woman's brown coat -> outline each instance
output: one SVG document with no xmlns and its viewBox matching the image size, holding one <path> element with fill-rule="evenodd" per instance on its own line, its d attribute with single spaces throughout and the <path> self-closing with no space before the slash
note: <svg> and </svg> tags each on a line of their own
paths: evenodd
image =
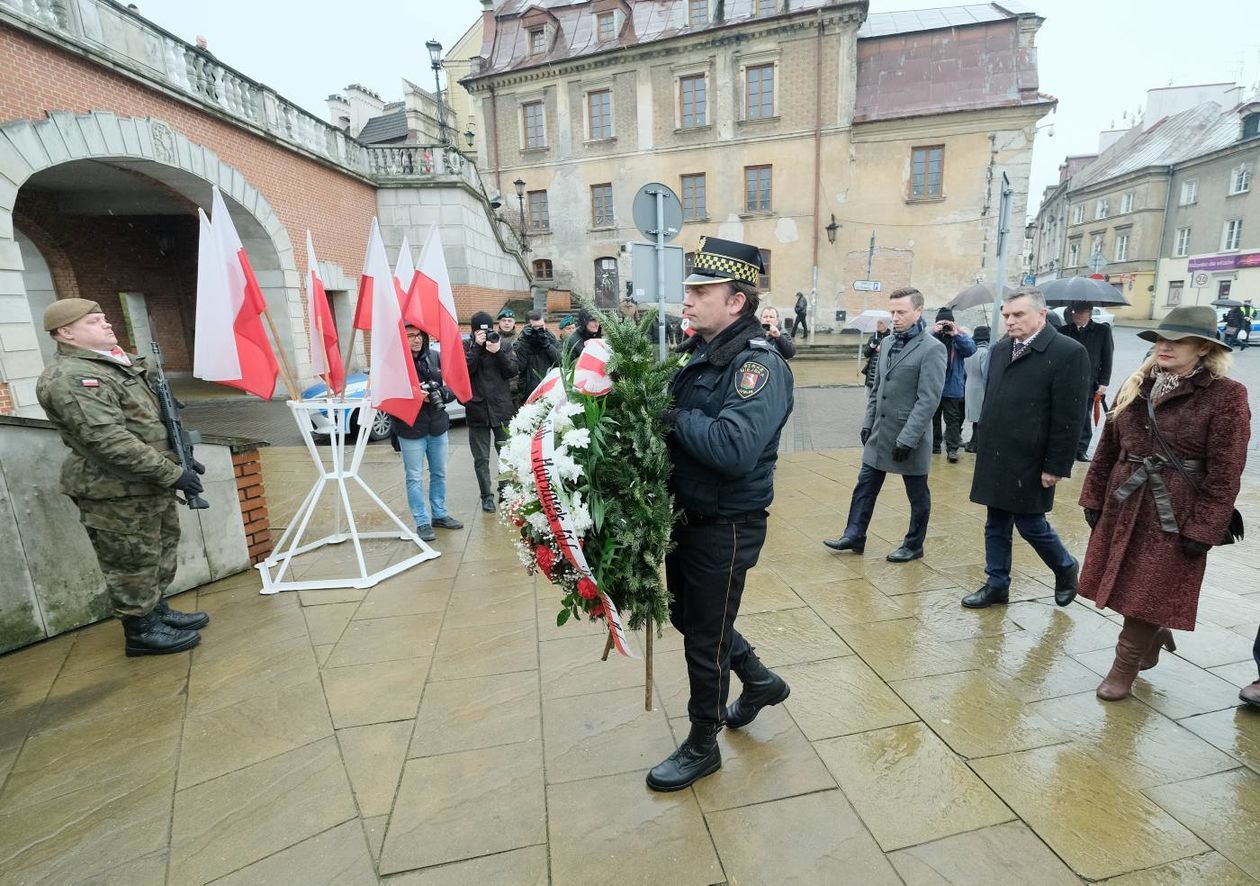
<svg viewBox="0 0 1260 886">
<path fill-rule="evenodd" d="M 1125 455 L 1152 456 L 1161 452 L 1148 426 L 1147 399 L 1152 383 L 1150 378 L 1143 383 L 1141 396 L 1108 422 L 1083 486 L 1080 506 L 1103 512 L 1091 536 L 1079 583 L 1080 595 L 1123 614 L 1170 628 L 1193 631 L 1206 557 L 1187 554 L 1180 546 L 1178 535 L 1162 530 L 1150 481 L 1121 503 L 1113 494 L 1141 465 L 1126 460 Z M 1228 378 L 1214 379 L 1203 369 L 1157 403 L 1155 414 L 1161 434 L 1179 458 L 1204 461 L 1204 472 L 1198 476 L 1199 492 L 1171 465 L 1164 466 L 1162 478 L 1169 491 L 1180 534 L 1206 544 L 1219 544 L 1228 527 L 1246 458 L 1251 419 L 1245 386 Z"/>
</svg>

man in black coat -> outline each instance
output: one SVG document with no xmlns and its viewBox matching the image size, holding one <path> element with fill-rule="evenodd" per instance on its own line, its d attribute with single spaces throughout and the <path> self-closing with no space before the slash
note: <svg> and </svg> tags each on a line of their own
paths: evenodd
<svg viewBox="0 0 1260 886">
<path fill-rule="evenodd" d="M 1066 312 L 1069 320 L 1059 331 L 1063 334 L 1079 342 L 1085 349 L 1089 357 L 1091 369 L 1091 384 L 1086 402 L 1086 416 L 1077 448 L 1076 457 L 1078 461 L 1086 462 L 1090 461 L 1088 452 L 1093 432 L 1093 407 L 1095 400 L 1105 396 L 1111 377 L 1114 346 L 1112 328 L 1109 324 L 1094 322 L 1092 318 L 1092 305 L 1084 303 L 1071 306 Z"/>
<path fill-rule="evenodd" d="M 580 355 L 586 342 L 591 339 L 601 337 L 602 333 L 600 318 L 585 308 L 578 311 L 576 327 L 570 336 L 564 341 L 563 348 L 564 355 L 573 361 Z"/>
<path fill-rule="evenodd" d="M 1047 322 L 1044 295 L 1033 287 L 1013 291 L 1004 298 L 1002 313 L 1007 335 L 991 349 L 988 381 L 978 429 L 977 456 L 970 499 L 988 508 L 985 532 L 986 584 L 961 600 L 968 609 L 1008 603 L 1012 552 L 1012 529 L 1017 529 L 1055 575 L 1055 601 L 1066 607 L 1075 597 L 1080 564 L 1066 549 L 1045 517 L 1053 507 L 1054 487 L 1060 479 L 1070 476 L 1085 410 L 1091 375 L 1088 354 L 1079 343 L 1060 333 Z"/>
<path fill-rule="evenodd" d="M 490 452 L 492 439 L 496 453 L 508 439 L 506 426 L 514 414 L 510 382 L 517 374 L 517 361 L 511 349 L 503 347 L 500 333 L 493 329 L 493 320 L 487 312 L 478 312 L 472 316 L 472 337 L 466 346 L 466 357 L 473 397 L 466 403 L 466 421 L 483 511 L 495 511 L 497 495 L 490 464 Z"/>
<path fill-rule="evenodd" d="M 517 360 L 520 383 L 515 405 L 519 409 L 520 405 L 534 390 L 546 374 L 561 363 L 560 343 L 556 336 L 545 326 L 543 311 L 535 309 L 529 312 L 527 324 L 518 337 L 513 349 Z"/>
</svg>

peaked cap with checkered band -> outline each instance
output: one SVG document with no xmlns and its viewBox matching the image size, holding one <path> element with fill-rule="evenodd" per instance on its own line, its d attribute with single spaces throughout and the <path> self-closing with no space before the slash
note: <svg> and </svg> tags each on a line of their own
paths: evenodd
<svg viewBox="0 0 1260 886">
<path fill-rule="evenodd" d="M 720 282 L 737 281 L 757 286 L 760 276 L 765 270 L 760 250 L 748 244 L 704 236 L 694 256 L 693 271 L 683 282 L 685 286 L 698 286 Z"/>
</svg>

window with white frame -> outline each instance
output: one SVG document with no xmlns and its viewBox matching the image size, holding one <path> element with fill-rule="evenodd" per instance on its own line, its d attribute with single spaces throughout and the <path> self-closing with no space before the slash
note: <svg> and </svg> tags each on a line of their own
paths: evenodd
<svg viewBox="0 0 1260 886">
<path fill-rule="evenodd" d="M 597 15 L 597 39 L 601 42 L 605 42 L 612 41 L 616 36 L 616 16 L 614 12 L 607 12 Z"/>
<path fill-rule="evenodd" d="M 1079 241 L 1074 241 L 1069 244 L 1067 266 L 1072 267 L 1078 267 L 1080 255 L 1080 245 Z"/>
<path fill-rule="evenodd" d="M 1095 220 L 1103 219 L 1107 217 L 1109 212 L 1109 200 L 1105 198 L 1096 201 L 1095 216 Z"/>
<path fill-rule="evenodd" d="M 1091 242 L 1091 256 L 1097 256 L 1103 254 L 1104 238 L 1104 234 L 1093 234 Z"/>
<path fill-rule="evenodd" d="M 689 0 L 688 13 L 688 19 L 690 27 L 698 27 L 708 24 L 709 18 L 709 0 Z"/>
<path fill-rule="evenodd" d="M 1135 196 L 1135 192 L 1131 191 L 1123 193 L 1121 200 L 1121 207 L 1120 211 L 1122 214 L 1132 212 L 1134 206 Z"/>
<path fill-rule="evenodd" d="M 613 138 L 613 126 L 611 106 L 611 89 L 601 89 L 587 93 L 588 111 L 588 138 L 593 141 Z"/>
<path fill-rule="evenodd" d="M 1180 305 L 1184 288 L 1184 280 L 1170 281 L 1165 304 L 1174 307 Z"/>
<path fill-rule="evenodd" d="M 1072 223 L 1077 224 L 1082 223 L 1084 219 L 1084 204 L 1078 204 L 1073 207 L 1072 216 Z"/>
<path fill-rule="evenodd" d="M 524 148 L 529 149 L 539 149 L 546 148 L 544 107 L 542 101 L 532 101 L 522 105 L 522 119 L 524 138 Z"/>
<path fill-rule="evenodd" d="M 1191 229 L 1190 227 L 1181 227 L 1176 230 L 1175 237 L 1174 251 L 1173 255 L 1176 257 L 1183 257 L 1188 255 Z"/>
<path fill-rule="evenodd" d="M 1239 249 L 1241 240 L 1242 223 L 1242 219 L 1231 219 L 1224 222 L 1220 247 L 1221 251 L 1231 251 Z"/>
<path fill-rule="evenodd" d="M 756 16 L 761 17 L 774 15 L 776 11 L 777 0 L 756 0 Z"/>
<path fill-rule="evenodd" d="M 546 29 L 542 27 L 531 28 L 528 32 L 529 50 L 529 55 L 536 55 L 545 53 L 546 49 Z"/>
<path fill-rule="evenodd" d="M 684 129 L 701 127 L 707 124 L 707 78 L 705 73 L 681 76 L 678 81 L 679 87 L 679 127 Z"/>
<path fill-rule="evenodd" d="M 1252 170 L 1250 164 L 1243 164 L 1232 169 L 1229 190 L 1229 195 L 1234 195 L 1248 192 L 1250 189 L 1250 183 L 1252 175 Z"/>
<path fill-rule="evenodd" d="M 1130 238 L 1129 232 L 1122 232 L 1117 234 L 1115 246 L 1114 260 L 1117 262 L 1125 262 L 1129 260 L 1128 257 Z"/>
<path fill-rule="evenodd" d="M 548 194 L 546 190 L 540 190 L 527 192 L 528 216 L 528 226 L 531 231 L 544 232 L 550 230 L 549 217 L 549 207 Z"/>
<path fill-rule="evenodd" d="M 1197 200 L 1197 179 L 1189 179 L 1182 182 L 1180 192 L 1179 205 L 1184 206 L 1194 204 Z"/>
<path fill-rule="evenodd" d="M 611 182 L 591 186 L 592 214 L 592 226 L 597 228 L 614 226 L 613 203 L 613 195 Z"/>
</svg>

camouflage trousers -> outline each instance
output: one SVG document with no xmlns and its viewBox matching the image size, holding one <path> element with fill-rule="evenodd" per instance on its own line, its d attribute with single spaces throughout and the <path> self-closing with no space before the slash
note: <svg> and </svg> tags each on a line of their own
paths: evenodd
<svg viewBox="0 0 1260 886">
<path fill-rule="evenodd" d="M 151 611 L 176 575 L 180 526 L 176 500 L 173 494 L 98 500 L 81 499 L 76 502 L 103 575 L 113 611 L 116 616 L 142 616 Z"/>
</svg>

